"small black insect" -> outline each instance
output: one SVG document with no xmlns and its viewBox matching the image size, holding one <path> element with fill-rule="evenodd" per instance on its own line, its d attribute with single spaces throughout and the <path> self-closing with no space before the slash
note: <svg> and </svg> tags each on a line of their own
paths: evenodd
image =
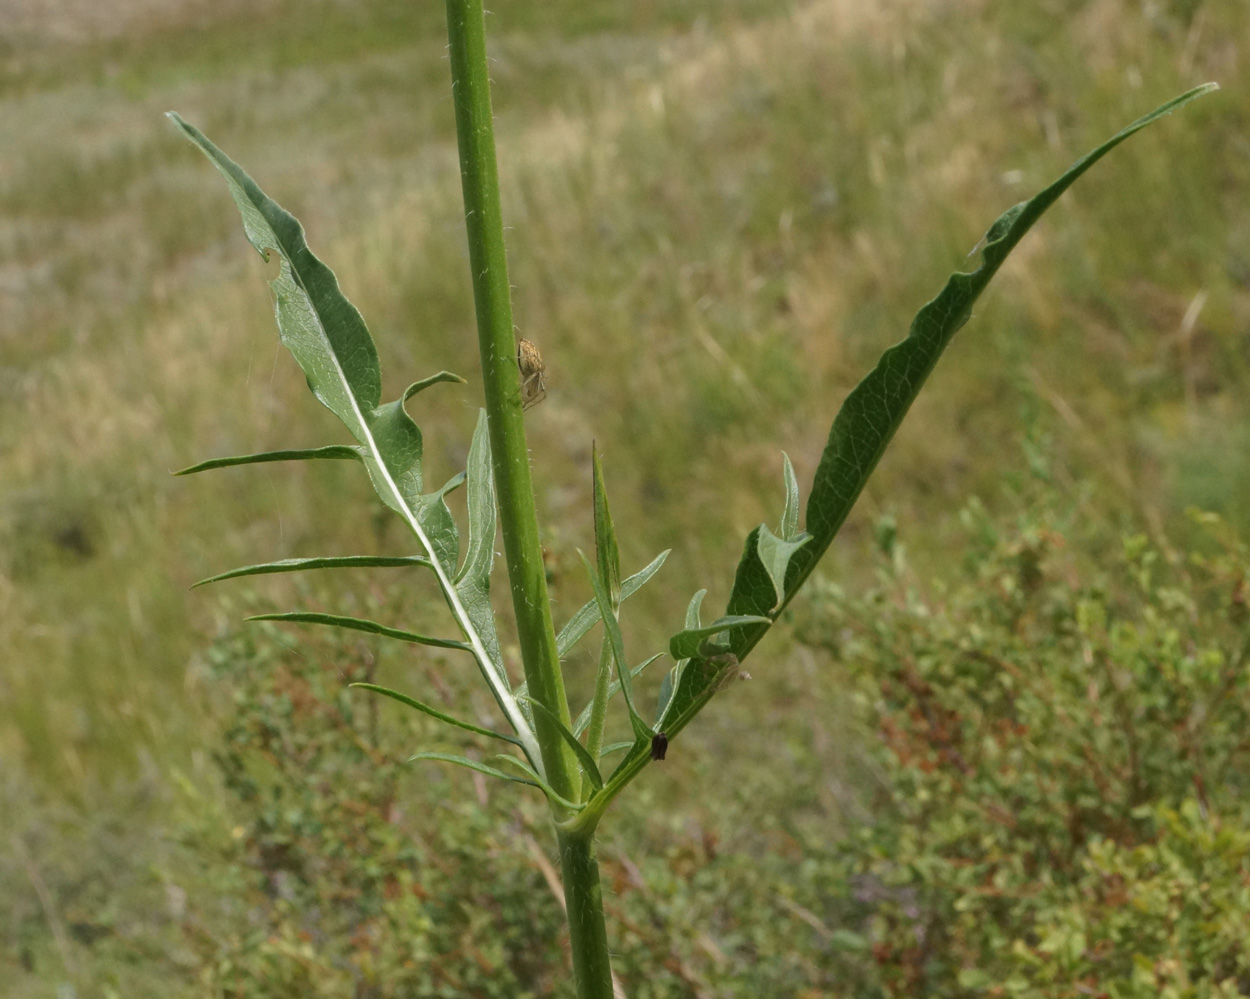
<svg viewBox="0 0 1250 999">
<path fill-rule="evenodd" d="M 659 732 L 654 735 L 652 741 L 650 759 L 664 761 L 668 745 L 668 740 L 667 735 L 663 732 Z"/>
</svg>

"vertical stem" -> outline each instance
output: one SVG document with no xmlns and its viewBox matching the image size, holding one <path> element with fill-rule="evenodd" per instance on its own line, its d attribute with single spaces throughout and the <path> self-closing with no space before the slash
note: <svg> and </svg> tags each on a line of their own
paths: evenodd
<svg viewBox="0 0 1250 999">
<path fill-rule="evenodd" d="M 556 646 L 534 503 L 516 357 L 486 59 L 484 16 L 481 0 L 446 0 L 454 99 L 469 250 L 487 414 L 500 519 L 520 646 L 530 695 L 566 724 L 571 722 Z M 547 780 L 558 793 L 570 799 L 576 796 L 577 761 L 553 724 L 541 713 L 536 713 L 535 727 Z"/>
<path fill-rule="evenodd" d="M 613 999 L 614 995 L 598 866 L 592 833 L 582 835 L 558 833 L 558 837 L 572 954 L 579 999 Z"/>
<path fill-rule="evenodd" d="M 530 696 L 567 725 L 571 722 L 558 657 L 538 531 L 517 368 L 489 90 L 482 0 L 446 0 L 454 99 L 470 257 L 487 414 L 500 519 L 519 639 Z M 611 974 L 593 832 L 577 835 L 558 834 L 578 999 L 612 999 Z M 544 712 L 535 712 L 535 728 L 547 781 L 560 794 L 573 800 L 581 795 L 577 759 Z"/>
</svg>

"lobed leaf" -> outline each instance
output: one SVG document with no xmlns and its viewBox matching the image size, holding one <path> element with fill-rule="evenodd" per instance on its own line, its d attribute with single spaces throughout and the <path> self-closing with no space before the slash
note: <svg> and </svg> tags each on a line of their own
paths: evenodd
<svg viewBox="0 0 1250 999">
<path fill-rule="evenodd" d="M 210 160 L 225 179 L 242 218 L 247 239 L 266 261 L 272 251 L 281 257 L 279 275 L 270 282 L 281 340 L 294 356 L 316 398 L 339 417 L 356 441 L 376 492 L 384 502 L 402 516 L 427 551 L 443 591 L 495 699 L 521 739 L 527 756 L 541 768 L 541 753 L 528 719 L 517 703 L 451 581 L 459 554 L 458 535 L 443 498 L 449 486 L 428 497 L 422 496 L 422 434 L 404 408 L 405 400 L 435 382 L 457 379 L 445 372 L 410 386 L 398 401 L 380 403 L 381 377 L 376 348 L 359 311 L 343 296 L 334 273 L 309 250 L 301 224 L 273 200 L 236 164 L 198 130 L 171 112 L 169 118 Z"/>
</svg>

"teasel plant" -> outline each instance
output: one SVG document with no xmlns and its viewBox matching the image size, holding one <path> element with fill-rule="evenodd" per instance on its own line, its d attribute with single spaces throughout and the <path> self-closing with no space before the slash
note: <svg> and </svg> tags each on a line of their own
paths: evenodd
<svg viewBox="0 0 1250 999">
<path fill-rule="evenodd" d="M 684 621 L 664 650 L 631 666 L 619 622 L 622 604 L 661 569 L 668 552 L 624 578 L 599 455 L 591 460 L 594 556 L 580 555 L 594 595 L 556 632 L 550 604 L 523 415 L 545 392 L 543 359 L 532 342 L 515 340 L 488 77 L 482 0 L 446 0 L 452 83 L 484 397 L 463 471 L 433 490 L 424 478 L 422 433 L 405 407 L 419 392 L 466 380 L 445 370 L 415 381 L 396 399 L 383 403 L 377 348 L 360 313 L 345 297 L 332 270 L 311 252 L 300 223 L 262 191 L 253 179 L 194 126 L 171 111 L 172 122 L 219 169 L 239 210 L 247 240 L 268 261 L 278 256 L 278 274 L 270 281 L 279 336 L 303 371 L 314 397 L 345 424 L 351 443 L 212 459 L 182 470 L 179 475 L 244 464 L 298 460 L 347 460 L 362 464 L 375 491 L 416 540 L 417 554 L 286 559 L 238 568 L 204 580 L 344 567 L 406 567 L 432 573 L 446 603 L 453 637 L 430 636 L 351 616 L 299 611 L 252 618 L 345 628 L 459 653 L 473 660 L 499 711 L 498 731 L 454 717 L 411 694 L 370 683 L 353 684 L 363 693 L 385 696 L 503 749 L 491 762 L 427 750 L 411 759 L 455 764 L 541 793 L 548 803 L 562 871 L 574 976 L 579 999 L 607 999 L 615 995 L 594 836 L 609 807 L 729 683 L 801 588 L 830 546 L 924 382 L 1004 260 L 1048 208 L 1090 167 L 1134 133 L 1218 86 L 1210 83 L 1182 94 L 1134 122 L 1076 162 L 1049 187 L 1004 212 L 983 235 L 976 269 L 952 274 L 938 295 L 920 309 L 905 338 L 885 351 L 876 366 L 848 395 L 833 422 L 800 518 L 800 489 L 789 457 L 782 455 L 782 508 L 775 528 L 762 523 L 747 535 L 724 613 L 705 623 L 702 589 L 689 602 Z M 490 595 L 497 532 L 502 539 L 524 681 L 514 685 L 503 657 Z M 576 716 L 569 706 L 560 661 L 600 624 L 601 642 L 593 697 Z M 666 655 L 672 662 L 661 678 L 653 717 L 643 717 L 635 690 L 643 670 Z M 618 703 L 628 717 L 630 740 L 605 745 L 609 709 Z M 467 521 L 463 533 L 445 500 L 457 487 L 465 490 Z"/>
</svg>

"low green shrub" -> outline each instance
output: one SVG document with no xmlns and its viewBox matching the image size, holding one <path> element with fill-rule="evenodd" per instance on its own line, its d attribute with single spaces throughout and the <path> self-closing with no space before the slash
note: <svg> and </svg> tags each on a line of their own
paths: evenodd
<svg viewBox="0 0 1250 999">
<path fill-rule="evenodd" d="M 206 658 L 211 674 L 232 692 L 233 705 L 214 756 L 226 791 L 225 815 L 216 832 L 202 817 L 191 836 L 204 858 L 207 890 L 196 935 L 208 994 L 232 999 L 434 997 L 516 997 L 553 995 L 566 972 L 558 943 L 564 915 L 524 846 L 535 808 L 479 784 L 477 800 L 449 804 L 445 774 L 404 762 L 434 724 L 413 713 L 384 712 L 347 688 L 349 682 L 371 679 L 378 662 L 370 645 L 337 636 L 293 645 L 274 628 L 231 632 L 217 641 Z"/>
<path fill-rule="evenodd" d="M 969 537 L 959 581 L 925 596 L 912 589 L 901 550 L 888 530 L 880 535 L 889 563 L 877 591 L 853 597 L 826 583 L 800 631 L 807 641 L 824 645 L 852 669 L 859 708 L 880 736 L 866 752 L 882 776 L 872 818 L 842 849 L 849 889 L 872 905 L 862 930 L 879 966 L 881 993 L 891 996 L 1209 997 L 1250 993 L 1250 766 L 1250 690 L 1246 552 L 1213 517 L 1199 518 L 1209 530 L 1202 550 L 1182 556 L 1141 536 L 1126 537 L 1119 552 L 1094 560 L 1077 556 L 1098 548 L 1087 538 L 1069 546 L 1064 519 L 1052 510 L 1027 516 L 1013 531 L 1001 530 L 974 504 L 964 514 Z"/>
<path fill-rule="evenodd" d="M 883 556 L 877 588 L 853 596 L 824 580 L 794 622 L 798 639 L 841 660 L 830 690 L 850 688 L 866 738 L 847 737 L 859 761 L 863 821 L 846 836 L 799 833 L 786 817 L 753 814 L 747 792 L 697 821 L 680 808 L 658 807 L 600 847 L 617 974 L 630 998 L 789 996 L 1223 997 L 1250 991 L 1250 739 L 1248 558 L 1215 518 L 1198 518 L 1207 532 L 1187 555 L 1135 535 L 1116 543 L 1080 533 L 1051 501 L 1006 527 L 974 503 L 963 514 L 964 557 L 931 592 L 919 593 L 892 526 L 878 525 Z M 379 646 L 323 635 L 321 643 L 247 629 L 221 638 L 208 660 L 232 699 L 216 758 L 229 800 L 216 832 L 197 839 L 209 892 L 192 924 L 207 994 L 230 997 L 571 996 L 559 935 L 558 864 L 545 850 L 544 811 L 479 782 L 476 801 L 455 805 L 444 784 L 464 777 L 400 760 L 431 737 L 433 721 L 351 697 L 346 683 L 398 668 Z M 811 813 L 806 774 L 764 754 L 748 765 L 784 785 L 775 796 Z M 819 757 L 797 715 L 775 738 L 794 759 Z M 424 681 L 451 702 L 465 696 L 453 671 L 431 663 Z"/>
</svg>

